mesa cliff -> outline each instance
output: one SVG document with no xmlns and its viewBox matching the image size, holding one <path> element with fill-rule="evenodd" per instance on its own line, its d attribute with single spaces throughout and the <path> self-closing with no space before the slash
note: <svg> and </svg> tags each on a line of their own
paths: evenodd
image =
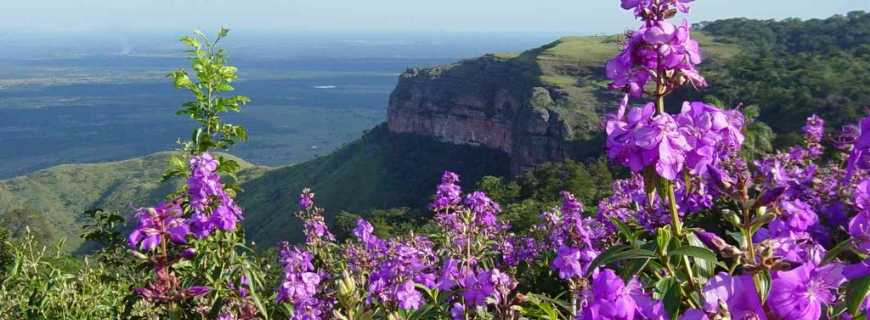
<svg viewBox="0 0 870 320">
<path fill-rule="evenodd" d="M 615 96 L 607 90 L 601 62 L 618 50 L 618 40 L 614 37 L 586 37 L 582 38 L 564 38 L 539 48 L 527 51 L 518 55 L 493 54 L 452 64 L 425 68 L 411 68 L 401 75 L 397 86 L 390 97 L 388 111 L 388 129 L 395 133 L 412 133 L 451 143 L 486 147 L 503 152 L 510 156 L 512 172 L 517 172 L 544 162 L 584 157 L 597 152 L 600 142 L 598 138 L 600 116 Z"/>
<path fill-rule="evenodd" d="M 600 155 L 602 144 L 600 120 L 605 113 L 614 110 L 619 97 L 617 93 L 608 89 L 604 73 L 604 63 L 621 48 L 621 36 L 599 36 L 595 37 L 565 37 L 541 47 L 518 54 L 492 54 L 451 64 L 425 68 L 411 68 L 401 75 L 397 86 L 390 96 L 388 110 L 388 129 L 394 133 L 407 133 L 430 137 L 443 142 L 484 147 L 501 151 L 509 156 L 513 173 L 547 162 L 584 158 Z M 734 54 L 733 46 L 715 41 L 698 31 L 696 37 L 709 50 L 704 52 L 706 58 L 722 58 Z"/>
</svg>

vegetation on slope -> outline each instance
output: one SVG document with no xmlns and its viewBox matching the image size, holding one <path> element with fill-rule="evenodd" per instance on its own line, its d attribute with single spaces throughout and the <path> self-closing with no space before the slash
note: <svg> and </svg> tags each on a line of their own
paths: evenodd
<svg viewBox="0 0 870 320">
<path fill-rule="evenodd" d="M 864 106 L 870 105 L 870 50 L 867 45 L 870 32 L 870 14 L 855 12 L 822 20 L 798 21 L 766 21 L 735 19 L 704 23 L 696 35 L 709 59 L 701 68 L 712 86 L 696 94 L 676 94 L 674 99 L 699 98 L 729 106 L 741 104 L 760 106 L 758 118 L 778 133 L 778 145 L 791 142 L 805 117 L 815 112 L 829 120 L 829 129 L 864 114 Z M 253 170 L 255 178 L 243 184 L 246 191 L 240 200 L 249 216 L 246 227 L 252 238 L 267 245 L 279 239 L 298 239 L 298 228 L 290 215 L 296 209 L 295 196 L 304 186 L 311 186 L 332 215 L 345 211 L 362 215 L 373 214 L 372 209 L 410 207 L 391 211 L 414 216 L 421 212 L 428 200 L 425 196 L 435 186 L 441 170 L 452 169 L 461 172 L 466 187 L 470 187 L 483 175 L 506 175 L 505 156 L 472 148 L 435 143 L 420 137 L 391 135 L 382 127 L 377 127 L 360 139 L 332 154 L 302 164 L 280 168 L 267 172 L 260 168 Z M 156 177 L 164 170 L 167 154 L 157 154 L 139 159 L 91 165 L 65 165 L 0 182 L 0 214 L 16 209 L 31 209 L 43 216 L 75 245 L 82 211 L 96 206 L 128 213 L 129 209 L 157 199 L 173 186 L 161 185 Z M 600 113 L 614 106 L 602 75 L 603 62 L 618 50 L 620 36 L 604 37 L 567 37 L 521 54 L 496 54 L 487 58 L 508 61 L 526 72 L 527 85 L 545 85 L 564 91 L 566 100 L 556 106 L 568 113 Z M 752 140 L 747 145 L 758 145 L 768 152 L 771 146 Z M 769 138 L 773 136 L 763 123 L 757 122 Z M 520 195 L 519 202 L 530 197 Z"/>
<path fill-rule="evenodd" d="M 319 203 L 323 203 L 328 214 L 327 219 L 333 222 L 335 213 L 343 211 L 366 213 L 373 208 L 388 208 L 407 207 L 420 210 L 425 208 L 429 200 L 428 196 L 435 187 L 443 170 L 454 170 L 464 177 L 464 185 L 470 187 L 482 177 L 487 175 L 502 176 L 509 174 L 508 160 L 506 154 L 485 149 L 437 142 L 421 136 L 391 133 L 382 125 L 373 129 L 357 141 L 342 148 L 330 155 L 297 165 L 276 169 L 243 184 L 244 193 L 240 195 L 239 201 L 247 213 L 245 227 L 249 238 L 268 247 L 278 240 L 300 240 L 302 236 L 299 222 L 292 214 L 298 210 L 296 199 L 303 188 L 310 187 L 316 193 Z"/>
<path fill-rule="evenodd" d="M 776 132 L 781 133 L 777 145 L 793 144 L 799 137 L 797 133 L 805 118 L 815 113 L 829 121 L 829 127 L 835 128 L 851 122 L 865 114 L 870 103 L 870 13 L 858 11 L 825 19 L 816 19 L 804 21 L 793 19 L 778 21 L 770 20 L 728 19 L 703 24 L 703 31 L 718 41 L 737 45 L 746 49 L 725 63 L 714 63 L 704 70 L 712 87 L 699 94 L 716 96 L 728 105 L 755 104 L 761 107 L 760 120 L 770 125 Z"/>
<path fill-rule="evenodd" d="M 37 234 L 54 234 L 55 239 L 67 238 L 67 249 L 76 249 L 82 242 L 78 236 L 82 227 L 81 214 L 86 210 L 98 208 L 120 212 L 126 216 L 136 208 L 150 204 L 161 199 L 176 188 L 180 182 L 176 180 L 163 183 L 160 177 L 167 167 L 171 153 L 163 152 L 139 158 L 121 161 L 91 164 L 78 164 L 62 165 L 39 171 L 28 175 L 0 181 L 0 220 L 5 225 L 28 225 Z M 223 155 L 239 162 L 243 170 L 239 178 L 243 181 L 260 175 L 266 168 L 256 166 L 230 155 Z M 46 228 L 52 228 L 47 232 L 40 231 Z"/>
</svg>

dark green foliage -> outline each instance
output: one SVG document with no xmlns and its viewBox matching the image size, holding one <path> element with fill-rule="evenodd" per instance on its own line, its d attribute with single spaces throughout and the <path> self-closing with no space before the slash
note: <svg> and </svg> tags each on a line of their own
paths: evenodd
<svg viewBox="0 0 870 320">
<path fill-rule="evenodd" d="M 508 181 L 498 177 L 483 177 L 476 187 L 480 190 L 485 192 L 494 200 L 502 204 L 505 216 L 517 230 L 525 230 L 538 221 L 538 215 L 542 212 L 558 205 L 560 201 L 559 192 L 564 191 L 570 192 L 583 202 L 588 211 L 594 212 L 594 205 L 602 198 L 610 195 L 610 185 L 613 178 L 605 158 L 599 159 L 585 163 L 570 160 L 563 162 L 545 164 L 535 169 L 527 171 Z"/>
<path fill-rule="evenodd" d="M 91 255 L 95 257 L 101 262 L 108 266 L 121 266 L 126 262 L 130 262 L 129 256 L 126 253 L 127 244 L 126 237 L 122 234 L 125 220 L 119 213 L 97 209 L 84 211 L 83 216 L 86 222 L 83 227 L 83 231 L 80 237 L 87 241 L 93 242 L 99 249 Z"/>
<path fill-rule="evenodd" d="M 844 16 L 836 16 L 822 20 L 817 19 L 805 21 L 789 19 L 783 21 L 738 19 L 722 20 L 704 24 L 702 31 L 714 36 L 718 41 L 731 42 L 744 48 L 743 53 L 727 61 L 708 64 L 703 71 L 711 85 L 703 94 L 711 94 L 721 99 L 726 105 L 753 104 L 762 107 L 758 120 L 768 124 L 776 133 L 783 133 L 776 138 L 776 145 L 780 146 L 794 143 L 799 137 L 796 133 L 800 130 L 805 118 L 814 113 L 823 117 L 828 123 L 828 127 L 837 128 L 865 115 L 870 102 L 870 23 L 870 14 L 858 11 Z"/>
<path fill-rule="evenodd" d="M 33 235 L 37 242 L 42 245 L 49 245 L 58 240 L 57 235 L 59 234 L 57 229 L 53 223 L 38 212 L 30 208 L 20 208 L 11 210 L 0 216 L 0 226 L 5 227 L 8 232 L 9 239 L 14 241 L 23 239 L 28 233 Z"/>
<path fill-rule="evenodd" d="M 819 52 L 845 50 L 856 51 L 865 50 L 870 42 L 870 13 L 862 11 L 854 11 L 844 15 L 836 15 L 826 19 L 814 19 L 803 21 L 799 19 L 787 19 L 779 21 L 771 20 L 757 20 L 742 18 L 727 19 L 702 23 L 704 32 L 719 37 L 724 37 L 721 41 L 732 42 L 751 50 L 797 53 L 802 52 Z"/>
<path fill-rule="evenodd" d="M 9 239 L 8 232 L 4 226 L 0 225 L 0 279 L 6 276 L 5 275 L 6 270 L 13 261 L 14 257 L 12 255 L 11 249 L 7 243 Z"/>
<path fill-rule="evenodd" d="M 355 227 L 358 219 L 362 218 L 369 222 L 374 228 L 374 233 L 381 238 L 387 238 L 409 233 L 418 230 L 423 223 L 427 220 L 428 213 L 418 210 L 412 210 L 406 206 L 401 208 L 383 209 L 374 209 L 365 214 L 360 215 L 343 211 L 337 214 L 335 218 L 335 225 L 333 229 L 335 234 L 339 240 L 352 236 L 352 231 Z"/>
<path fill-rule="evenodd" d="M 316 192 L 315 203 L 326 209 L 328 222 L 335 223 L 335 214 L 342 211 L 355 212 L 367 212 L 374 208 L 426 208 L 444 170 L 452 170 L 461 175 L 463 185 L 467 191 L 482 177 L 487 175 L 504 176 L 509 174 L 508 156 L 498 151 L 433 141 L 429 138 L 414 135 L 390 133 L 384 124 L 371 130 L 359 140 L 340 149 L 331 155 L 301 164 L 277 169 L 268 174 L 246 182 L 242 186 L 245 192 L 239 195 L 239 201 L 246 211 L 245 228 L 250 238 L 267 247 L 280 240 L 301 240 L 301 226 L 293 214 L 299 209 L 295 201 L 303 188 L 309 187 Z"/>
<path fill-rule="evenodd" d="M 757 105 L 753 105 L 743 109 L 744 116 L 748 124 L 746 130 L 744 143 L 742 147 L 741 154 L 744 158 L 751 161 L 758 158 L 764 154 L 768 154 L 773 151 L 773 142 L 777 136 L 769 126 L 763 122 L 757 120 L 760 111 Z"/>
</svg>

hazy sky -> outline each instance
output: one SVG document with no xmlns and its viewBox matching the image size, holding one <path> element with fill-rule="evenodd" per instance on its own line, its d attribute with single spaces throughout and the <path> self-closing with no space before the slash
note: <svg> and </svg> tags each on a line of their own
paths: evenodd
<svg viewBox="0 0 870 320">
<path fill-rule="evenodd" d="M 226 25 L 237 30 L 297 32 L 326 31 L 385 31 L 392 32 L 415 31 L 538 31 L 584 33 L 608 33 L 621 32 L 633 23 L 629 13 L 618 8 L 618 0 L 349 0 L 0 0 L 0 33 L 58 32 L 62 30 L 74 32 L 107 31 L 133 32 L 202 29 L 209 30 L 219 25 Z M 870 0 L 697 0 L 693 9 L 692 22 L 732 17 L 773 18 L 797 17 L 802 18 L 821 18 L 854 10 L 870 11 Z"/>
</svg>

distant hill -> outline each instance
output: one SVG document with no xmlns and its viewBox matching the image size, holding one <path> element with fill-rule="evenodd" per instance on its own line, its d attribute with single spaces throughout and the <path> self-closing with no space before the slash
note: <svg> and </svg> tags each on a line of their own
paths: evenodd
<svg viewBox="0 0 870 320">
<path fill-rule="evenodd" d="M 67 248 L 74 249 L 82 243 L 78 236 L 81 231 L 82 222 L 80 218 L 83 211 L 94 208 L 102 208 L 128 214 L 139 207 L 152 205 L 174 190 L 179 181 L 160 183 L 161 176 L 167 165 L 170 153 L 162 152 L 139 158 L 114 162 L 62 165 L 38 171 L 28 175 L 0 181 L 0 214 L 17 209 L 31 209 L 40 214 L 62 233 L 57 238 L 66 237 L 68 241 Z M 230 155 L 224 155 L 239 161 L 243 169 L 239 179 L 245 180 L 257 176 L 265 171 L 265 167 L 256 166 Z"/>
<path fill-rule="evenodd" d="M 246 212 L 245 228 L 248 238 L 271 247 L 278 239 L 302 240 L 300 225 L 294 215 L 298 211 L 297 198 L 304 187 L 311 187 L 316 194 L 316 203 L 327 210 L 327 218 L 332 219 L 341 211 L 364 213 L 371 209 L 405 207 L 424 209 L 436 187 L 444 170 L 451 170 L 461 174 L 464 186 L 469 188 L 485 175 L 504 176 L 509 175 L 509 161 L 507 155 L 497 150 L 434 141 L 430 138 L 408 134 L 397 134 L 389 132 L 383 124 L 364 134 L 361 139 L 344 147 L 329 155 L 297 165 L 279 168 L 267 172 L 261 176 L 247 181 L 242 186 L 245 190 L 238 200 Z"/>
</svg>

